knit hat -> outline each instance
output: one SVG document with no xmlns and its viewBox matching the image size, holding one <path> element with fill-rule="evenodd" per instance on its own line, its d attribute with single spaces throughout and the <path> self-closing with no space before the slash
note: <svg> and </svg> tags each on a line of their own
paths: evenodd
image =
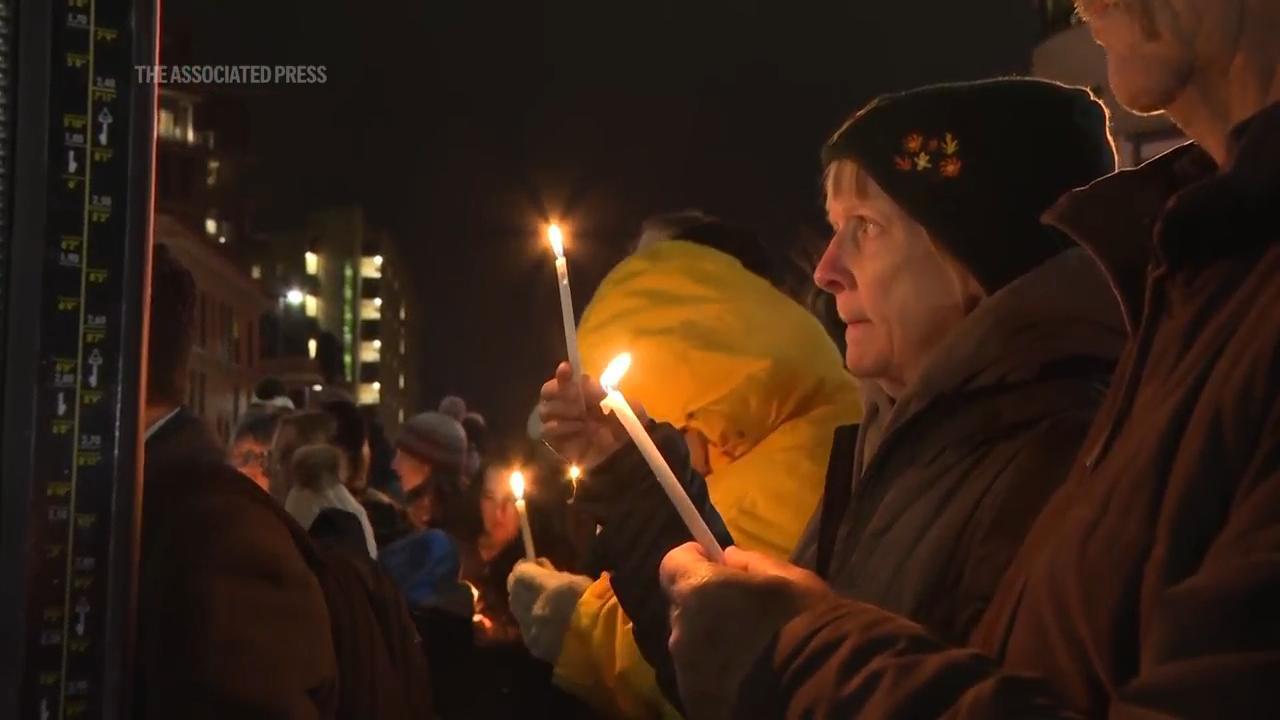
<svg viewBox="0 0 1280 720">
<path fill-rule="evenodd" d="M 465 400 L 457 396 L 451 395 L 443 398 L 440 403 L 438 409 L 440 412 L 460 422 L 462 422 L 468 411 Z"/>
<path fill-rule="evenodd" d="M 396 440 L 396 447 L 425 462 L 446 471 L 459 472 L 464 462 L 467 446 L 466 435 L 460 423 L 451 417 L 439 412 L 424 412 L 409 419 L 402 427 L 399 435 Z"/>
<path fill-rule="evenodd" d="M 853 160 L 911 217 L 926 229 L 932 239 L 970 272 L 987 293 L 992 293 L 1071 245 L 1062 233 L 1040 223 L 1040 216 L 1063 194 L 1115 171 L 1115 155 L 1104 107 L 1088 90 L 1031 78 L 1008 78 L 969 83 L 939 85 L 878 97 L 847 121 L 825 146 L 821 157 L 825 168 L 837 160 Z"/>
</svg>

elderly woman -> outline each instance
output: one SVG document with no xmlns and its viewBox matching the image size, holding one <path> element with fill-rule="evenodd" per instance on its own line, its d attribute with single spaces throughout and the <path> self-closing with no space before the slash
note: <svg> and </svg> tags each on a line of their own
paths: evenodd
<svg viewBox="0 0 1280 720">
<path fill-rule="evenodd" d="M 1038 222 L 1041 214 L 1062 194 L 1113 171 L 1115 162 L 1104 109 L 1087 91 L 1030 78 L 931 87 L 877 99 L 848 121 L 824 148 L 826 210 L 834 233 L 814 278 L 835 300 L 846 329 L 846 367 L 861 383 L 866 404 L 863 422 L 837 431 L 821 502 L 796 550 L 795 559 L 844 594 L 905 614 L 945 639 L 961 642 L 978 619 L 1031 522 L 1062 481 L 1094 415 L 1125 335 L 1121 312 L 1098 267 L 1059 232 Z M 690 538 L 680 523 L 603 510 L 616 594 L 635 623 L 636 640 L 671 698 L 675 689 L 667 652 L 668 608 L 656 585 L 660 552 Z M 594 410 L 602 391 L 591 380 L 574 387 L 562 370 L 543 390 L 542 416 L 547 440 L 594 463 L 589 479 L 594 496 L 633 502 L 638 486 L 659 493 L 646 465 L 615 424 Z M 650 431 L 688 487 L 696 490 L 702 481 L 673 449 L 679 437 L 671 427 L 651 424 Z M 683 688 L 685 701 L 698 703 L 697 688 Z M 670 530 L 659 539 L 651 528 L 660 525 Z M 805 481 L 779 476 L 779 484 Z"/>
</svg>

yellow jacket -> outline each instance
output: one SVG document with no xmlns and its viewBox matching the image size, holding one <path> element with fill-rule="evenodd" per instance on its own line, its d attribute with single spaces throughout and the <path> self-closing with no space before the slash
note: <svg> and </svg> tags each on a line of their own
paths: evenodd
<svg viewBox="0 0 1280 720">
<path fill-rule="evenodd" d="M 700 431 L 710 445 L 708 488 L 713 502 L 739 546 L 779 557 L 788 556 L 820 498 L 834 427 L 858 421 L 862 410 L 857 390 L 835 346 L 812 315 L 726 254 L 684 241 L 660 241 L 623 260 L 602 282 L 580 321 L 579 342 L 585 372 L 597 376 L 612 357 L 625 350 L 633 353 L 633 365 L 622 383 L 624 393 L 657 420 Z M 658 692 L 653 672 L 637 651 L 628 621 L 612 592 L 606 575 L 592 585 L 576 608 L 554 672 L 557 684 L 613 717 L 679 717 Z"/>
</svg>

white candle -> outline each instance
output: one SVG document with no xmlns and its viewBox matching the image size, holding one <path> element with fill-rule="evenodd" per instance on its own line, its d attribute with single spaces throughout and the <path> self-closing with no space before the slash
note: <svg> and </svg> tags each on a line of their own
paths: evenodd
<svg viewBox="0 0 1280 720">
<path fill-rule="evenodd" d="M 524 477 L 522 471 L 516 470 L 511 473 L 509 480 L 512 491 L 515 498 L 515 504 L 519 518 L 526 558 L 531 561 L 535 560 L 536 556 L 527 514 L 526 506 L 524 498 Z"/>
<path fill-rule="evenodd" d="M 631 358 L 629 354 L 623 353 L 612 360 L 601 377 L 601 384 L 608 394 L 601 403 L 603 412 L 615 414 L 643 456 L 694 538 L 714 562 L 723 562 L 723 551 L 708 526 L 697 510 L 638 418 L 616 386 L 629 367 Z"/>
<path fill-rule="evenodd" d="M 567 262 L 564 254 L 563 235 L 559 225 L 552 223 L 548 229 L 548 239 L 555 255 L 555 262 L 567 355 L 575 380 L 581 375 L 581 363 L 576 335 L 576 326 L 567 269 Z"/>
</svg>

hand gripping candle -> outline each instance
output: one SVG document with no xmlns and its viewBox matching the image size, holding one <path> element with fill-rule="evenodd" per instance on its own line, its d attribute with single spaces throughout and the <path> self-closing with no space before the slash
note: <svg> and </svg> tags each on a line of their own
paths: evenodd
<svg viewBox="0 0 1280 720">
<path fill-rule="evenodd" d="M 713 562 L 723 563 L 723 551 L 705 521 L 698 513 L 695 507 L 638 418 L 616 386 L 629 368 L 631 361 L 630 353 L 624 353 L 612 359 L 599 380 L 607 394 L 600 407 L 606 414 L 613 413 L 619 420 L 641 453 L 692 535 Z"/>
</svg>

